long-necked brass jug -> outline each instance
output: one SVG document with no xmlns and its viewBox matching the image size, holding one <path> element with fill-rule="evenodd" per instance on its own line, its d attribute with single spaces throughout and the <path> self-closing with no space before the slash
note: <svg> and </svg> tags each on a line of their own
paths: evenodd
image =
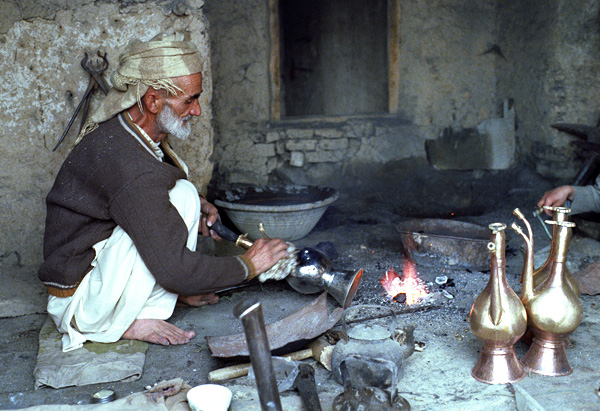
<svg viewBox="0 0 600 411">
<path fill-rule="evenodd" d="M 529 350 L 521 362 L 527 370 L 540 374 L 554 376 L 568 375 L 572 372 L 572 368 L 567 358 L 565 349 L 567 337 L 577 328 L 581 321 L 583 312 L 578 296 L 567 283 L 565 271 L 568 247 L 575 224 L 567 221 L 545 221 L 556 226 L 557 241 L 548 278 L 535 289 L 533 283 L 533 248 L 529 238 L 517 224 L 513 223 L 512 227 L 524 240 L 527 246 L 527 256 L 523 270 L 523 281 L 521 293 L 521 299 L 527 312 L 527 320 L 534 337 Z"/>
<path fill-rule="evenodd" d="M 534 289 L 547 280 L 550 274 L 553 260 L 556 256 L 557 244 L 559 240 L 557 225 L 554 223 L 553 227 L 550 253 L 546 261 L 538 268 L 533 270 L 533 285 Z M 565 207 L 554 207 L 544 206 L 545 209 L 551 210 L 553 214 L 553 221 L 558 222 L 569 221 L 568 217 L 571 210 Z M 573 290 L 578 297 L 580 294 L 580 289 L 577 281 L 566 265 L 565 265 L 564 270 L 567 283 Z"/>
<path fill-rule="evenodd" d="M 521 301 L 515 292 L 509 286 L 506 278 L 505 263 L 505 233 L 506 225 L 502 223 L 494 223 L 489 225 L 491 232 L 488 248 L 491 254 L 491 269 L 489 281 L 480 295 L 476 298 L 470 313 L 470 325 L 473 332 L 483 343 L 482 349 L 477 362 L 471 372 L 472 376 L 479 381 L 491 384 L 503 384 L 519 381 L 525 377 L 525 372 L 514 351 L 514 345 L 525 332 L 527 324 L 526 311 Z"/>
</svg>

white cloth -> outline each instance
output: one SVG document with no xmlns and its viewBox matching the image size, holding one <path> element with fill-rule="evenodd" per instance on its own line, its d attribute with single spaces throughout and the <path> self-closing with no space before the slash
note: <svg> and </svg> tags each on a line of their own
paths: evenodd
<svg viewBox="0 0 600 411">
<path fill-rule="evenodd" d="M 297 268 L 297 256 L 298 250 L 292 243 L 288 243 L 287 253 L 290 255 L 281 259 L 273 266 L 269 269 L 258 276 L 259 282 L 264 282 L 268 280 L 274 280 L 278 281 L 283 279 L 294 272 Z"/>
<path fill-rule="evenodd" d="M 73 296 L 65 298 L 50 296 L 48 302 L 48 312 L 63 335 L 63 351 L 67 352 L 81 347 L 86 340 L 107 343 L 118 341 L 135 319 L 157 319 L 166 320 L 172 315 L 178 296 L 167 291 L 158 284 L 142 260 L 131 239 L 121 227 L 117 226 L 109 238 L 98 243 L 94 247 L 97 256 L 92 263 L 93 268 L 82 280 Z M 189 232 L 187 246 L 192 252 L 196 250 L 200 212 L 200 199 L 195 186 L 187 180 L 178 180 L 174 188 L 169 192 L 170 200 L 184 220 Z"/>
</svg>

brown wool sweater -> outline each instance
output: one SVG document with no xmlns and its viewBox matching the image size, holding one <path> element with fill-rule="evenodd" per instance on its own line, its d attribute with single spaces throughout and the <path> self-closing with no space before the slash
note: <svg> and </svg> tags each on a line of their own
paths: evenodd
<svg viewBox="0 0 600 411">
<path fill-rule="evenodd" d="M 95 257 L 94 244 L 109 237 L 116 226 L 120 225 L 132 239 L 143 260 L 160 285 L 172 292 L 182 295 L 196 295 L 239 283 L 253 273 L 252 263 L 245 256 L 233 257 L 214 257 L 190 251 L 186 246 L 188 231 L 184 222 L 169 200 L 168 192 L 178 180 L 187 178 L 182 170 L 168 163 L 157 160 L 135 137 L 138 132 L 119 115 L 108 121 L 82 139 L 65 160 L 46 199 L 47 211 L 44 241 L 44 262 L 37 274 L 51 294 L 62 297 L 72 295 L 81 280 L 91 268 L 90 264 Z"/>
</svg>

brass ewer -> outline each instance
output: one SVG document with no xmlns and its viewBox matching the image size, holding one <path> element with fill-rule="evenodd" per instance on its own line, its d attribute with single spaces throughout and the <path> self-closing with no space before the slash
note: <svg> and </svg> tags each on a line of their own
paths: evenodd
<svg viewBox="0 0 600 411">
<path fill-rule="evenodd" d="M 534 289 L 544 282 L 549 276 L 559 237 L 557 234 L 558 230 L 558 226 L 554 224 L 552 232 L 551 248 L 547 260 L 538 268 L 533 270 L 533 285 Z M 542 208 L 551 210 L 553 214 L 553 221 L 558 222 L 569 221 L 568 217 L 571 210 L 565 207 L 553 207 L 545 206 Z M 577 281 L 566 265 L 565 265 L 564 269 L 567 283 L 573 290 L 578 297 L 580 294 L 580 289 Z"/>
<path fill-rule="evenodd" d="M 489 281 L 480 295 L 476 298 L 470 313 L 470 325 L 474 334 L 484 342 L 478 361 L 470 373 L 476 380 L 491 384 L 504 384 L 519 381 L 524 378 L 526 374 L 517 357 L 514 350 L 514 345 L 525 332 L 527 325 L 526 311 L 521 301 L 515 292 L 509 286 L 506 278 L 505 263 L 505 233 L 506 225 L 502 223 L 494 223 L 489 225 L 491 232 L 488 248 L 491 254 L 491 271 Z"/>
<path fill-rule="evenodd" d="M 572 372 L 572 368 L 568 361 L 566 354 L 566 344 L 567 338 L 578 326 L 582 319 L 583 312 L 578 296 L 567 282 L 566 277 L 566 264 L 568 247 L 575 224 L 568 221 L 546 221 L 546 223 L 555 225 L 555 231 L 556 240 L 549 274 L 546 280 L 534 289 L 533 272 L 533 245 L 530 239 L 516 223 L 511 226 L 517 233 L 521 235 L 527 246 L 526 258 L 523 269 L 523 281 L 521 293 L 521 298 L 527 312 L 527 320 L 534 337 L 529 350 L 522 361 L 523 367 L 528 370 L 542 375 L 557 376 L 567 375 Z"/>
</svg>

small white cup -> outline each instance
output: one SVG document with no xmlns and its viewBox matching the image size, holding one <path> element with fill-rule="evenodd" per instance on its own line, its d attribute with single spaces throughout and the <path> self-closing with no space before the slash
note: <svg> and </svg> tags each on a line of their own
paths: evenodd
<svg viewBox="0 0 600 411">
<path fill-rule="evenodd" d="M 226 387 L 215 384 L 204 384 L 193 388 L 187 392 L 187 397 L 188 403 L 192 411 L 227 411 L 231 402 L 232 396 L 232 392 Z"/>
</svg>

